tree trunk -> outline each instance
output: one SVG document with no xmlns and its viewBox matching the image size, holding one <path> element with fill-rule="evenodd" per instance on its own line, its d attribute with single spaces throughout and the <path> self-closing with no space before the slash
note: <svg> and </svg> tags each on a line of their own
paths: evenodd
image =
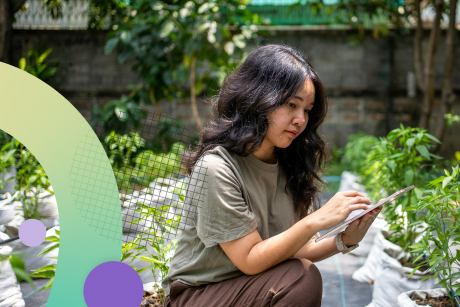
<svg viewBox="0 0 460 307">
<path fill-rule="evenodd" d="M 423 101 L 421 111 L 418 127 L 429 129 L 429 122 L 431 115 L 434 98 L 434 88 L 435 66 L 435 59 L 438 46 L 439 42 L 439 38 L 441 33 L 440 28 L 440 24 L 442 15 L 442 11 L 444 2 L 443 0 L 435 0 L 435 17 L 433 27 L 431 31 L 427 50 L 427 54 L 425 62 L 424 73 L 424 86 L 425 88 Z"/>
<path fill-rule="evenodd" d="M 13 23 L 13 19 L 14 15 L 24 4 L 26 0 L 18 0 L 13 4 L 11 0 L 0 0 L 0 62 L 11 64 L 11 49 L 12 41 Z"/>
<path fill-rule="evenodd" d="M 200 132 L 203 130 L 203 125 L 200 118 L 197 107 L 196 100 L 195 85 L 195 81 L 196 61 L 197 57 L 194 53 L 191 60 L 190 77 L 190 93 L 191 105 L 194 117 Z"/>
<path fill-rule="evenodd" d="M 415 0 L 415 10 L 416 28 L 414 38 L 414 58 L 415 62 L 414 65 L 416 78 L 419 89 L 423 92 L 425 92 L 424 84 L 425 84 L 424 78 L 423 65 L 422 48 L 423 34 L 421 14 L 420 4 L 420 0 Z"/>
<path fill-rule="evenodd" d="M 0 0 L 0 61 L 6 63 L 10 64 L 11 47 L 12 41 L 12 23 L 13 21 L 11 11 L 12 10 L 10 0 Z"/>
<path fill-rule="evenodd" d="M 454 102 L 456 98 L 452 88 L 452 80 L 455 58 L 454 56 L 455 52 L 456 26 L 456 13 L 458 0 L 450 0 L 449 24 L 446 37 L 446 41 L 445 60 L 443 80 L 442 97 L 440 113 L 438 117 L 437 130 L 435 136 L 442 142 L 444 138 L 446 127 L 446 121 L 443 115 L 451 112 Z M 440 144 L 436 143 L 433 149 L 434 152 L 438 152 L 441 148 Z"/>
</svg>

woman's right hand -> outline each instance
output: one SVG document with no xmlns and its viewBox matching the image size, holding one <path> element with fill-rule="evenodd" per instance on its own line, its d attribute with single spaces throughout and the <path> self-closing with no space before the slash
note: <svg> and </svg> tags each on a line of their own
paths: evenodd
<svg viewBox="0 0 460 307">
<path fill-rule="evenodd" d="M 338 225 L 346 219 L 352 211 L 360 209 L 366 209 L 369 207 L 365 204 L 371 204 L 370 200 L 362 194 L 356 191 L 351 190 L 336 193 L 325 205 L 308 216 L 312 219 L 319 230 L 328 230 Z"/>
</svg>

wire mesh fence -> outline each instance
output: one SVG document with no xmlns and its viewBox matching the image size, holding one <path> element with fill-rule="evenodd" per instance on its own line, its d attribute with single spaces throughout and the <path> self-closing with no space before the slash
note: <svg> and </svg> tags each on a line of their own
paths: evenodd
<svg viewBox="0 0 460 307">
<path fill-rule="evenodd" d="M 194 216 L 201 200 L 201 196 L 204 192 L 206 169 L 200 161 L 195 165 L 193 174 L 188 176 L 182 162 L 184 151 L 195 145 L 195 133 L 183 127 L 182 122 L 157 113 L 136 109 L 135 114 L 128 114 L 119 110 L 119 117 L 124 118 L 133 115 L 139 123 L 138 128 L 132 127 L 123 132 L 119 131 L 122 126 L 115 124 L 108 129 L 99 123 L 93 128 L 103 144 L 113 169 L 120 194 L 124 236 L 123 243 L 130 241 L 137 240 L 140 246 L 145 246 L 151 240 L 168 240 L 189 225 L 193 225 Z"/>
</svg>

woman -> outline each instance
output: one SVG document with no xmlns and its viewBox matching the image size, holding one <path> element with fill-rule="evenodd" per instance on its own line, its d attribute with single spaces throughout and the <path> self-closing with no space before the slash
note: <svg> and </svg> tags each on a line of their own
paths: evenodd
<svg viewBox="0 0 460 307">
<path fill-rule="evenodd" d="M 320 306 L 322 294 L 321 275 L 313 262 L 327 258 L 341 251 L 346 253 L 360 242 L 377 214 L 377 210 L 354 222 L 340 235 L 314 243 L 319 231 L 330 229 L 346 219 L 353 210 L 366 209 L 370 201 L 363 195 L 355 191 L 339 192 L 321 208 L 314 211 L 313 206 L 318 200 L 320 177 L 325 158 L 325 144 L 317 131 L 326 116 L 327 99 L 319 77 L 305 58 L 297 51 L 287 46 L 267 45 L 254 50 L 234 72 L 227 76 L 214 104 L 214 116 L 202 133 L 199 148 L 187 155 L 185 162 L 190 178 L 187 197 L 192 216 L 178 240 L 178 247 L 172 260 L 168 275 L 162 282 L 166 297 L 165 307 L 240 306 Z"/>
</svg>

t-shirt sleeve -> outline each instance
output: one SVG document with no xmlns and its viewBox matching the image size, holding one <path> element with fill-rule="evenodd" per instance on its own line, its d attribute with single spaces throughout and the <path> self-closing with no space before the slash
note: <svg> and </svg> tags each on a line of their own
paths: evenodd
<svg viewBox="0 0 460 307">
<path fill-rule="evenodd" d="M 230 166 L 223 158 L 217 155 L 208 154 L 204 156 L 201 166 L 205 171 L 203 186 L 197 208 L 196 228 L 198 236 L 207 248 L 226 242 L 240 238 L 250 233 L 257 228 L 256 216 L 251 212 L 243 196 L 240 184 Z"/>
</svg>

